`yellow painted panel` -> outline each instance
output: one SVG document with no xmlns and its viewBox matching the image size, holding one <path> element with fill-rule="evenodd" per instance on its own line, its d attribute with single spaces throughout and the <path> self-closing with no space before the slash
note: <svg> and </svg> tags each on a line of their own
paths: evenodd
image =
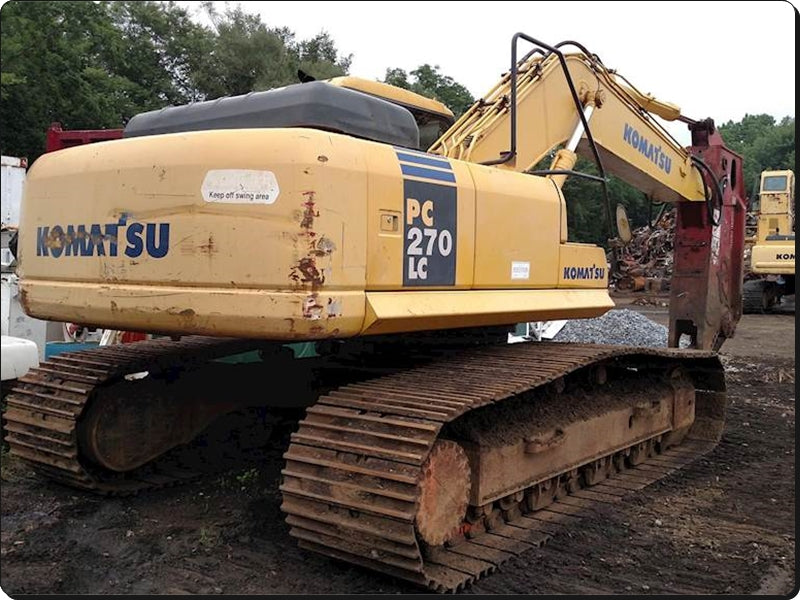
<svg viewBox="0 0 800 600">
<path fill-rule="evenodd" d="M 772 243 L 760 243 L 752 247 L 751 254 L 751 258 L 752 272 L 760 274 L 775 274 L 794 275 L 795 271 L 795 244 L 780 241 Z"/>
<path fill-rule="evenodd" d="M 455 271 L 453 279 L 439 285 L 425 285 L 429 288 L 468 288 L 472 285 L 474 250 L 474 190 L 470 173 L 466 165 L 457 161 L 449 161 L 450 171 L 437 167 L 429 168 L 425 164 L 409 162 L 408 157 L 423 161 L 427 159 L 424 153 L 378 145 L 367 157 L 369 167 L 367 235 L 368 242 L 367 289 L 384 290 L 403 288 L 404 274 L 418 267 L 418 263 L 409 264 L 408 249 L 414 238 L 408 236 L 414 226 L 430 235 L 422 235 L 419 247 L 421 257 L 441 254 L 442 242 L 439 238 L 444 232 L 443 224 L 431 220 L 426 224 L 421 223 L 423 206 L 432 208 L 425 216 L 438 215 L 443 207 L 435 207 L 437 193 L 445 190 L 451 193 L 456 214 L 455 228 L 446 226 L 452 241 L 450 250 L 455 258 Z M 408 166 L 416 166 L 434 173 L 444 173 L 456 183 L 402 174 L 401 164 Z M 442 157 L 430 157 L 441 163 Z M 431 191 L 431 195 L 425 195 L 426 190 Z M 422 281 L 411 282 L 423 285 Z"/>
<path fill-rule="evenodd" d="M 366 283 L 367 289 L 399 289 L 402 285 L 403 221 L 403 184 L 395 152 L 390 146 L 383 145 L 375 148 L 375 152 L 367 156 L 368 173 L 367 219 L 367 256 Z"/>
<path fill-rule="evenodd" d="M 284 292 L 245 289 L 116 284 L 112 285 L 67 283 L 55 281 L 26 280 L 23 289 L 23 304 L 27 313 L 38 318 L 119 329 L 138 330 L 158 333 L 193 334 L 283 340 L 301 340 L 353 336 L 361 330 L 365 310 L 364 293 L 360 291 Z"/>
<path fill-rule="evenodd" d="M 472 284 L 474 255 L 474 190 L 468 166 L 462 163 L 428 155 L 422 152 L 377 145 L 367 156 L 369 166 L 367 235 L 368 245 L 367 289 L 382 290 L 423 287 L 427 289 L 469 288 Z"/>
<path fill-rule="evenodd" d="M 561 197 L 554 184 L 547 179 L 476 165 L 469 165 L 476 188 L 476 227 L 474 288 L 553 288 L 556 284 L 561 221 Z"/>
<path fill-rule="evenodd" d="M 542 320 L 598 317 L 615 306 L 606 289 L 582 290 L 474 290 L 469 292 L 455 291 L 437 291 L 367 292 L 367 312 L 364 330 L 365 334 L 389 333 L 458 327 L 497 325 Z"/>
<path fill-rule="evenodd" d="M 454 116 L 451 110 L 445 105 L 437 100 L 426 97 L 406 89 L 396 87 L 382 82 L 350 76 L 341 76 L 326 80 L 331 84 L 373 95 L 401 105 L 417 108 L 451 118 Z"/>
<path fill-rule="evenodd" d="M 603 248 L 588 244 L 568 243 L 561 246 L 560 251 L 558 277 L 558 288 L 601 288 L 606 289 L 608 285 L 608 273 L 606 257 Z"/>
</svg>

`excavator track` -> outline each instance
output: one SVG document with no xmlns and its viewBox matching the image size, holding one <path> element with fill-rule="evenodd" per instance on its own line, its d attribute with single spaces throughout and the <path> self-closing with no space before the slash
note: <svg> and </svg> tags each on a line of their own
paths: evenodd
<svg viewBox="0 0 800 600">
<path fill-rule="evenodd" d="M 550 343 L 529 343 L 477 349 L 407 371 L 343 387 L 323 397 L 309 409 L 284 456 L 286 462 L 281 489 L 290 532 L 302 548 L 401 578 L 439 592 L 457 591 L 488 574 L 514 556 L 545 543 L 559 528 L 575 521 L 601 503 L 613 503 L 631 491 L 642 488 L 714 447 L 721 435 L 725 411 L 724 374 L 718 357 L 712 352 Z M 426 486 L 438 460 L 443 467 L 442 480 L 433 482 L 444 490 L 452 484 L 449 473 L 470 468 L 452 457 L 448 462 L 448 427 L 468 413 L 487 406 L 498 406 L 531 390 L 550 385 L 563 389 L 564 380 L 596 373 L 598 367 L 667 370 L 679 367 L 689 374 L 694 386 L 695 419 L 684 443 L 666 449 L 661 434 L 564 470 L 546 480 L 530 482 L 530 486 L 482 507 L 469 506 L 458 534 L 443 544 L 429 545 L 420 530 L 427 527 Z M 551 502 L 530 501 L 533 490 L 551 490 Z M 446 498 L 456 510 L 464 511 L 466 498 Z"/>
<path fill-rule="evenodd" d="M 74 487 L 112 495 L 132 494 L 150 488 L 163 487 L 195 477 L 198 473 L 179 466 L 156 462 L 127 473 L 118 473 L 87 463 L 79 447 L 79 423 L 100 390 L 124 380 L 125 376 L 134 373 L 189 368 L 213 359 L 252 350 L 258 347 L 250 340 L 196 336 L 187 336 L 178 341 L 165 338 L 58 354 L 30 371 L 16 382 L 6 399 L 6 437 L 11 453 L 25 460 L 44 476 Z"/>
<path fill-rule="evenodd" d="M 768 309 L 765 294 L 765 290 L 766 282 L 762 280 L 751 280 L 745 282 L 742 289 L 743 303 L 742 309 L 744 314 L 764 314 Z"/>
</svg>

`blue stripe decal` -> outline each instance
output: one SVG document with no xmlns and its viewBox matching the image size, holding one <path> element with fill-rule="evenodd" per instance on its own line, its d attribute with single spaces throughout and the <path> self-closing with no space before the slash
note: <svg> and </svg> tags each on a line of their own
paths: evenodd
<svg viewBox="0 0 800 600">
<path fill-rule="evenodd" d="M 452 170 L 450 163 L 445 160 L 426 156 L 414 155 L 397 151 L 396 154 L 399 160 L 414 163 L 430 166 L 444 168 L 448 170 Z"/>
<path fill-rule="evenodd" d="M 409 165 L 401 164 L 401 170 L 403 174 L 423 178 L 456 183 L 455 177 L 453 173 L 440 171 Z"/>
</svg>

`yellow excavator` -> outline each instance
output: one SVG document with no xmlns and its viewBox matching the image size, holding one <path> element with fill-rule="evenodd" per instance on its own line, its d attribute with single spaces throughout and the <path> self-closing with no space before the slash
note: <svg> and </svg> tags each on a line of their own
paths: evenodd
<svg viewBox="0 0 800 600">
<path fill-rule="evenodd" d="M 768 170 L 761 173 L 758 206 L 754 212 L 757 218 L 756 231 L 751 249 L 750 272 L 754 277 L 747 279 L 743 286 L 743 313 L 761 313 L 768 312 L 780 305 L 783 297 L 795 294 L 795 234 L 794 173 L 790 170 Z"/>
<path fill-rule="evenodd" d="M 741 158 L 725 147 L 711 120 L 690 120 L 675 106 L 642 93 L 575 41 L 551 46 L 520 33 L 513 37 L 509 72 L 458 120 L 438 102 L 380 83 L 344 77 L 136 115 L 120 139 L 44 154 L 29 171 L 19 238 L 19 273 L 25 310 L 34 317 L 159 334 L 156 339 L 55 356 L 19 380 L 6 400 L 10 451 L 52 479 L 86 490 L 119 495 L 172 483 L 182 475 L 163 459 L 218 417 L 243 406 L 306 405 L 284 457 L 282 510 L 301 547 L 439 590 L 458 590 L 541 540 L 548 519 L 643 486 L 646 477 L 713 448 L 722 433 L 726 400 L 724 372 L 716 351 L 733 332 L 740 315 L 745 210 Z M 567 177 L 589 177 L 602 187 L 613 172 L 655 200 L 676 204 L 675 264 L 671 290 L 668 348 L 652 348 L 539 342 L 507 344 L 507 333 L 519 322 L 597 317 L 612 308 L 605 252 L 599 246 L 569 241 L 563 183 Z M 688 123 L 693 145 L 684 149 L 653 117 Z M 314 342 L 316 356 L 299 359 L 286 350 L 295 342 Z M 578 153 L 596 162 L 599 177 L 573 170 Z M 255 351 L 261 361 L 235 365 L 218 359 Z"/>
</svg>

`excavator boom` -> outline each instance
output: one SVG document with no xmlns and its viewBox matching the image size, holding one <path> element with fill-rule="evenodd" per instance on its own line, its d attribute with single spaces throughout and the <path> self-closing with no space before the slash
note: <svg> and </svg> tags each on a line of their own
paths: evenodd
<svg viewBox="0 0 800 600">
<path fill-rule="evenodd" d="M 653 201 L 677 204 L 678 217 L 676 227 L 675 272 L 671 286 L 669 346 L 677 347 L 683 334 L 688 336 L 692 347 L 718 349 L 733 333 L 741 313 L 743 234 L 745 211 L 742 158 L 727 148 L 711 120 L 697 121 L 682 116 L 678 106 L 654 98 L 618 81 L 619 76 L 581 45 L 571 41 L 551 46 L 518 32 L 512 39 L 511 68 L 485 98 L 475 103 L 429 150 L 439 155 L 492 165 L 502 169 L 546 175 L 561 186 L 575 164 L 577 154 L 595 160 L 603 181 L 606 173 L 615 175 L 646 194 Z M 692 147 L 684 149 L 653 117 L 688 122 L 692 135 Z M 522 41 L 534 44 L 535 48 L 518 61 L 518 46 Z M 566 207 L 562 207 L 561 242 L 567 241 Z M 549 169 L 537 168 L 546 158 L 556 153 Z M 578 53 L 564 54 L 561 49 L 569 45 L 580 49 Z"/>
<path fill-rule="evenodd" d="M 591 159 L 598 159 L 609 174 L 616 175 L 658 202 L 702 201 L 704 197 L 702 176 L 692 166 L 690 156 L 653 117 L 654 114 L 673 121 L 681 117 L 677 106 L 659 101 L 618 82 L 614 73 L 603 65 L 599 58 L 585 50 L 579 53 L 565 54 L 560 49 L 574 42 L 565 42 L 552 47 L 518 32 L 512 42 L 512 67 L 490 93 L 471 107 L 429 150 L 433 153 L 521 172 L 529 172 L 578 132 L 576 153 Z M 517 62 L 517 47 L 522 40 L 534 43 L 538 47 Z"/>
</svg>

